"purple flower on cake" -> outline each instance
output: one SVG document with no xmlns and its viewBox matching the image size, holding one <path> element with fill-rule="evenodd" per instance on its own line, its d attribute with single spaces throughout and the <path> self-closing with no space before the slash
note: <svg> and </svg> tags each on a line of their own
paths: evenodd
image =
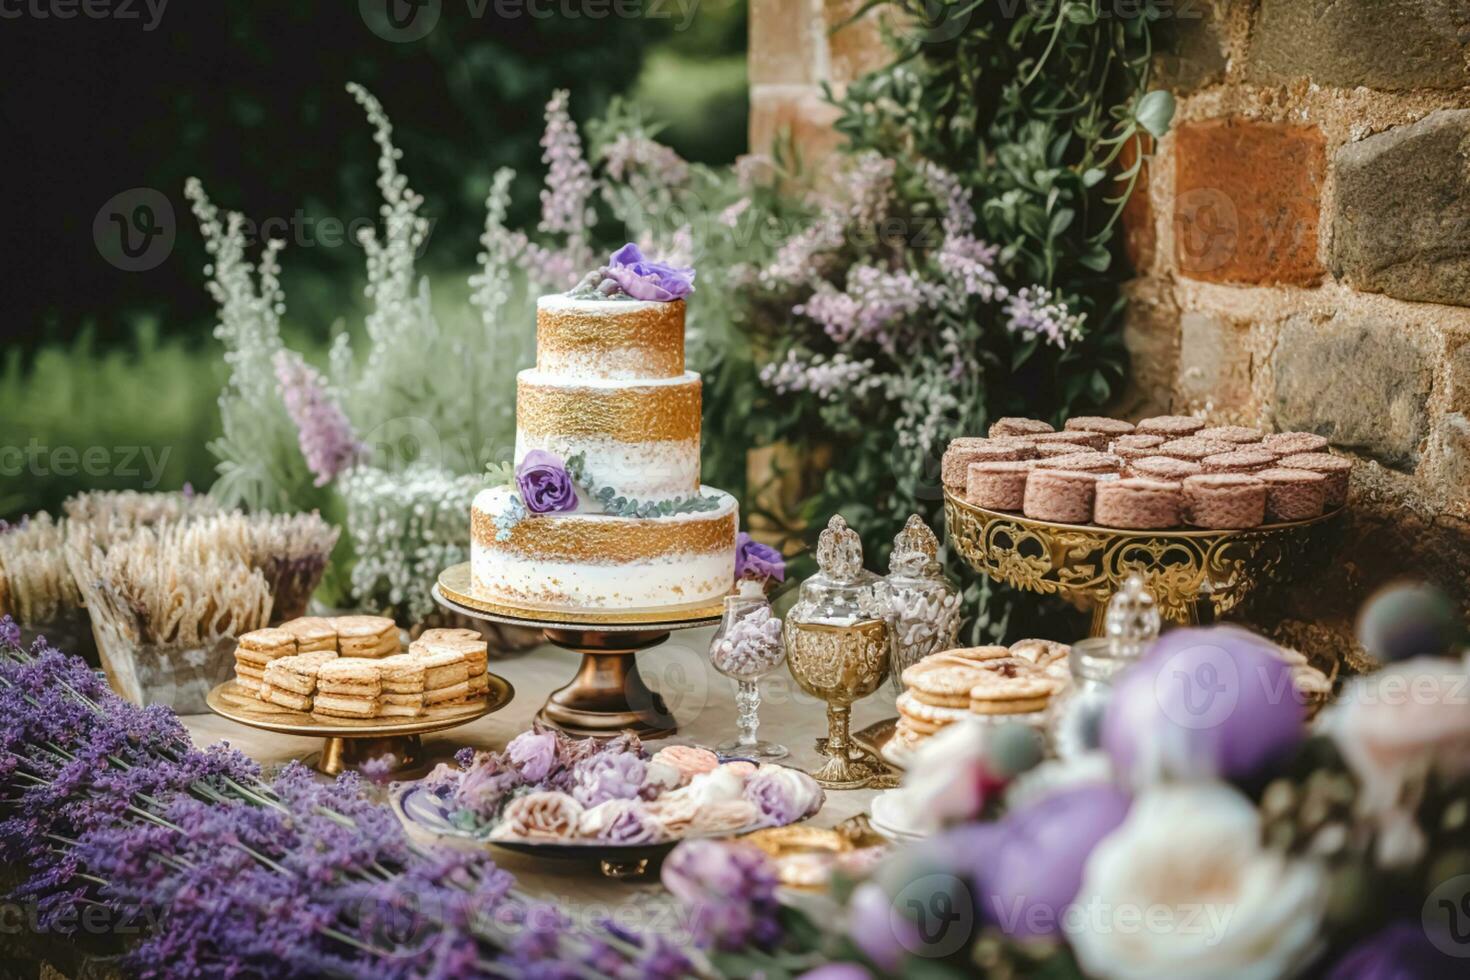
<svg viewBox="0 0 1470 980">
<path fill-rule="evenodd" d="M 646 763 L 633 752 L 605 752 L 579 762 L 575 767 L 573 796 L 585 807 L 592 807 L 612 799 L 635 799 L 639 797 L 646 773 Z"/>
<path fill-rule="evenodd" d="M 638 300 L 669 302 L 683 298 L 692 291 L 695 269 L 681 268 L 647 260 L 635 243 L 628 243 L 612 255 L 606 270 L 607 277 L 615 281 L 624 294 Z"/>
<path fill-rule="evenodd" d="M 558 763 L 558 739 L 554 732 L 526 731 L 517 736 L 507 744 L 506 753 L 511 762 L 527 782 L 537 783 L 547 778 Z"/>
<path fill-rule="evenodd" d="M 764 821 L 771 826 L 783 826 L 808 817 L 819 810 L 824 800 L 823 790 L 810 776 L 792 769 L 776 766 L 763 766 L 745 782 L 744 797 L 758 808 Z"/>
<path fill-rule="evenodd" d="M 780 552 L 773 547 L 756 541 L 746 532 L 740 532 L 737 538 L 735 562 L 735 575 L 737 579 L 751 579 L 784 581 L 785 569 L 785 561 Z"/>
<path fill-rule="evenodd" d="M 570 512 L 578 507 L 577 494 L 563 460 L 554 454 L 543 450 L 531 450 L 523 458 L 516 470 L 516 482 L 526 507 L 532 513 Z"/>
</svg>

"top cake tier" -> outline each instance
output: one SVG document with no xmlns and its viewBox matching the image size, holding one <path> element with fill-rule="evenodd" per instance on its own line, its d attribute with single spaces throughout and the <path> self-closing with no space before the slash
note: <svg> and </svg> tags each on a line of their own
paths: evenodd
<svg viewBox="0 0 1470 980">
<path fill-rule="evenodd" d="M 667 379 L 684 375 L 685 302 L 655 302 L 623 299 L 607 300 L 572 298 L 561 294 L 540 297 L 537 312 L 537 368 L 541 373 L 554 376 L 624 380 Z"/>
</svg>

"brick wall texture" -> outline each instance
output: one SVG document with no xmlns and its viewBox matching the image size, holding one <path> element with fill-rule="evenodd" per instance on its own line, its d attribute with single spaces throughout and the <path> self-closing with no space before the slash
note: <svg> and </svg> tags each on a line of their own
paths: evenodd
<svg viewBox="0 0 1470 980">
<path fill-rule="evenodd" d="M 1131 383 L 1117 410 L 1134 417 L 1166 411 L 1199 414 L 1213 421 L 1319 432 L 1357 461 L 1349 512 L 1332 552 L 1296 585 L 1262 594 L 1242 615 L 1308 652 L 1348 652 L 1356 608 L 1376 587 L 1401 578 L 1429 578 L 1449 590 L 1470 613 L 1470 3 L 1435 0 L 1177 0 L 1158 28 L 1155 82 L 1174 91 L 1179 109 L 1124 216 L 1124 252 L 1132 267 L 1124 338 L 1132 356 Z M 823 78 L 839 83 L 882 58 L 861 48 L 877 41 L 874 27 L 840 45 L 825 33 L 844 4 L 809 0 L 752 0 L 753 149 L 785 118 L 798 141 L 820 153 L 836 144 L 820 113 L 804 101 Z"/>
</svg>

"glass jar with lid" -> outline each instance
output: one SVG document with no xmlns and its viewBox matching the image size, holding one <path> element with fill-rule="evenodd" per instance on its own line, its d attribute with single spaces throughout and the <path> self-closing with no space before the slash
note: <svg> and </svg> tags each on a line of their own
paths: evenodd
<svg viewBox="0 0 1470 980">
<path fill-rule="evenodd" d="M 944 576 L 938 557 L 939 542 L 933 532 L 918 515 L 912 515 L 895 539 L 889 562 L 889 574 L 883 579 L 883 590 L 892 615 L 893 644 L 890 676 L 896 693 L 903 692 L 901 676 L 905 668 L 929 655 L 955 646 L 960 621 L 961 593 L 957 586 Z"/>
</svg>

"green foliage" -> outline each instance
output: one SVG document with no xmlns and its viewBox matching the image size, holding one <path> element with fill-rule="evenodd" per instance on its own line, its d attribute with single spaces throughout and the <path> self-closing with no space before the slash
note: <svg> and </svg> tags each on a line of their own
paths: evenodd
<svg viewBox="0 0 1470 980">
<path fill-rule="evenodd" d="M 858 13 L 884 7 L 892 17 L 895 62 L 834 94 L 856 194 L 872 193 L 876 161 L 892 161 L 890 204 L 876 222 L 860 207 L 840 218 L 840 240 L 803 256 L 819 280 L 756 281 L 743 324 L 752 351 L 729 353 L 705 396 L 712 423 L 738 416 L 751 426 L 741 444 L 785 442 L 833 463 L 800 507 L 809 537 L 837 511 L 863 532 L 869 564 L 882 567 L 894 535 L 911 512 L 942 527 L 939 458 L 950 437 L 982 432 L 1003 414 L 1059 420 L 1103 406 L 1120 387 L 1126 361 L 1119 330 L 1121 264 L 1117 221 L 1146 153 L 1121 169 L 1121 151 L 1165 130 L 1174 108 L 1168 94 L 1147 92 L 1153 3 L 1143 3 L 1138 17 L 1103 9 L 1100 0 L 1062 0 L 1049 4 L 1009 4 L 963 0 L 874 0 Z M 871 342 L 810 312 L 814 296 L 848 302 L 848 321 L 861 323 L 886 296 L 862 285 L 880 277 L 893 283 L 886 297 L 944 288 L 947 243 L 964 238 L 963 200 L 974 208 L 973 235 L 995 251 L 986 262 L 999 278 L 995 295 L 951 295 L 922 304 L 921 319 L 897 314 Z M 1019 628 L 1010 598 L 992 598 L 984 581 L 973 584 L 968 598 L 980 601 L 975 633 L 993 635 Z M 814 223 L 835 213 L 831 191 L 818 191 L 805 202 Z M 715 482 L 733 478 L 733 461 L 720 460 L 710 473 Z M 814 378 L 841 367 L 842 382 L 821 387 Z M 1040 315 L 1063 332 L 1024 329 Z M 947 195 L 936 174 L 952 176 L 960 191 Z M 951 558 L 951 573 L 965 582 L 976 578 Z M 782 364 L 793 369 L 782 385 Z"/>
<path fill-rule="evenodd" d="M 177 340 L 160 341 L 155 323 L 145 322 L 135 327 L 131 348 L 98 352 L 90 331 L 70 345 L 42 347 L 27 363 L 17 349 L 9 352 L 0 371 L 0 465 L 0 518 L 42 510 L 58 514 L 65 497 L 95 489 L 177 489 L 187 482 L 206 487 L 212 478 L 213 461 L 204 444 L 219 430 L 214 405 L 222 378 L 214 352 L 196 352 Z"/>
</svg>

